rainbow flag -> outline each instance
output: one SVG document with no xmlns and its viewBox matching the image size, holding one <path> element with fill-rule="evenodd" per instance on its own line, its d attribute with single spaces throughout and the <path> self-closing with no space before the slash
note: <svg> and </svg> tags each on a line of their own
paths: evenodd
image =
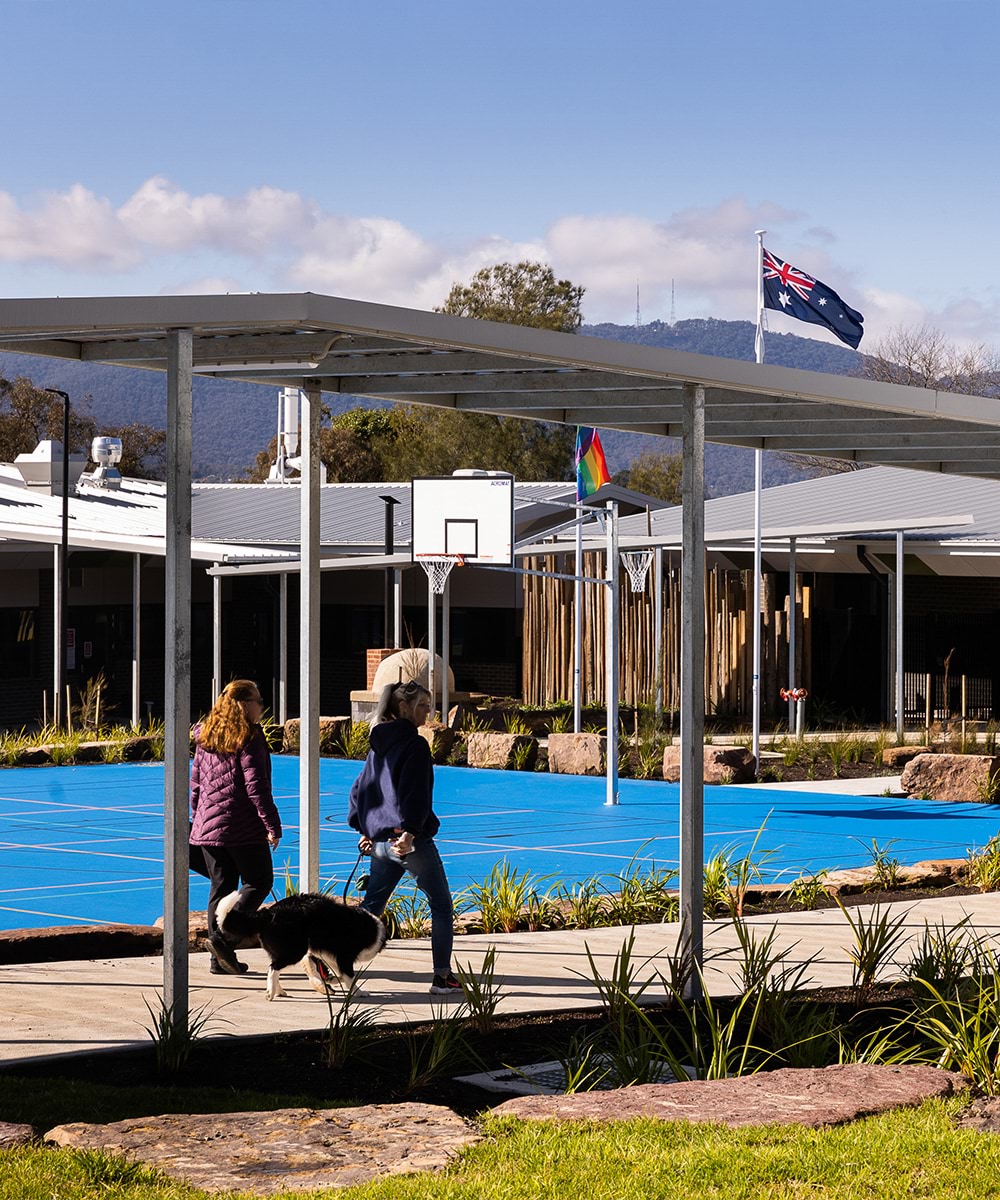
<svg viewBox="0 0 1000 1200">
<path fill-rule="evenodd" d="M 577 492 L 578 502 L 592 495 L 603 485 L 612 482 L 597 430 L 589 427 L 578 427 L 576 448 Z"/>
</svg>

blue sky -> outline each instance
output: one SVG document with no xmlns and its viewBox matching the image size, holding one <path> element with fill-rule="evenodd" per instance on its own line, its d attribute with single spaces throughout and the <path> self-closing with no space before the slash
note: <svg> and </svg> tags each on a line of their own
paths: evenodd
<svg viewBox="0 0 1000 1200">
<path fill-rule="evenodd" d="M 891 325 L 932 323 L 956 339 L 999 342 L 997 110 L 994 79 L 1000 7 L 986 0 L 848 0 L 836 6 L 711 0 L 701 4 L 538 0 L 340 3 L 336 0 L 85 0 L 5 0 L 2 6 L 5 118 L 0 151 L 0 295 L 24 295 L 304 289 L 429 308 L 482 264 L 517 257 L 541 258 L 584 287 L 587 320 L 632 320 L 638 280 L 643 319 L 668 318 L 673 278 L 677 317 L 753 318 L 755 227 L 766 226 L 768 248 L 825 281 L 867 316 L 868 345 Z M 780 314 L 769 314 L 772 328 L 817 335 Z"/>
</svg>

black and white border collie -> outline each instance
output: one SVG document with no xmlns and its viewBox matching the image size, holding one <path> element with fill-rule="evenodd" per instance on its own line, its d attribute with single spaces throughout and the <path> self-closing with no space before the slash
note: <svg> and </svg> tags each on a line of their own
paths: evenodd
<svg viewBox="0 0 1000 1200">
<path fill-rule="evenodd" d="M 345 988 L 350 987 L 359 965 L 370 962 L 383 948 L 388 938 L 382 920 L 363 910 L 323 895 L 308 893 L 293 895 L 249 914 L 234 908 L 239 893 L 235 892 L 221 899 L 215 916 L 222 932 L 235 939 L 256 935 L 270 959 L 266 991 L 268 1001 L 285 995 L 279 976 L 281 970 L 301 962 L 312 986 L 325 996 L 327 987 L 314 959 L 320 961 Z"/>
</svg>

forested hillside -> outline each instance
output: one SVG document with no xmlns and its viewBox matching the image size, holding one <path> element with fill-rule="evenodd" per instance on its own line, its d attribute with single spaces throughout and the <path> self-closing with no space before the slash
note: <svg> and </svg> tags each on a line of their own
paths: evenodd
<svg viewBox="0 0 1000 1200">
<path fill-rule="evenodd" d="M 197 478 L 218 480 L 238 478 L 275 434 L 277 388 L 208 378 L 194 380 L 194 465 Z M 10 378 L 24 374 L 40 387 L 53 386 L 68 391 L 75 405 L 86 405 L 99 424 L 118 425 L 139 422 L 163 428 L 166 417 L 162 373 L 0 352 L 0 375 Z M 659 321 L 637 327 L 608 324 L 581 327 L 583 334 L 722 357 L 752 360 L 754 327 L 751 323 L 711 320 L 680 321 L 671 326 Z M 845 348 L 788 334 L 767 335 L 768 362 L 834 374 L 854 374 L 861 356 Z M 752 487 L 752 452 L 733 447 L 709 446 L 705 473 L 710 494 L 720 496 Z M 611 471 L 622 470 L 642 448 L 664 448 L 663 439 L 608 431 L 601 435 Z M 783 482 L 799 475 L 783 461 L 765 454 L 765 484 Z M 333 413 L 371 402 L 341 395 L 324 397 Z"/>
</svg>

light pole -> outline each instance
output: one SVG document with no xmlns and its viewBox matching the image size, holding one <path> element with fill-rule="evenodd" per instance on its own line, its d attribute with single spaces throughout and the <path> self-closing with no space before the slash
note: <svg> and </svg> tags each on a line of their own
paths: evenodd
<svg viewBox="0 0 1000 1200">
<path fill-rule="evenodd" d="M 61 569 L 58 583 L 60 602 L 60 628 L 59 669 L 53 708 L 56 724 L 63 724 L 69 729 L 70 714 L 68 704 L 63 719 L 62 706 L 62 693 L 66 686 L 68 669 L 67 648 L 68 616 L 67 606 L 68 598 L 68 512 L 69 490 L 69 433 L 70 399 L 66 392 L 55 388 L 45 388 L 45 392 L 61 397 L 63 402 L 63 454 L 61 540 Z"/>
<path fill-rule="evenodd" d="M 384 634 L 383 647 L 389 647 L 393 644 L 394 612 L 393 590 L 394 572 L 392 566 L 387 566 L 385 570 L 384 603 Z M 378 498 L 385 504 L 384 523 L 384 552 L 388 557 L 394 553 L 393 509 L 400 501 L 392 495 L 382 495 Z"/>
</svg>

